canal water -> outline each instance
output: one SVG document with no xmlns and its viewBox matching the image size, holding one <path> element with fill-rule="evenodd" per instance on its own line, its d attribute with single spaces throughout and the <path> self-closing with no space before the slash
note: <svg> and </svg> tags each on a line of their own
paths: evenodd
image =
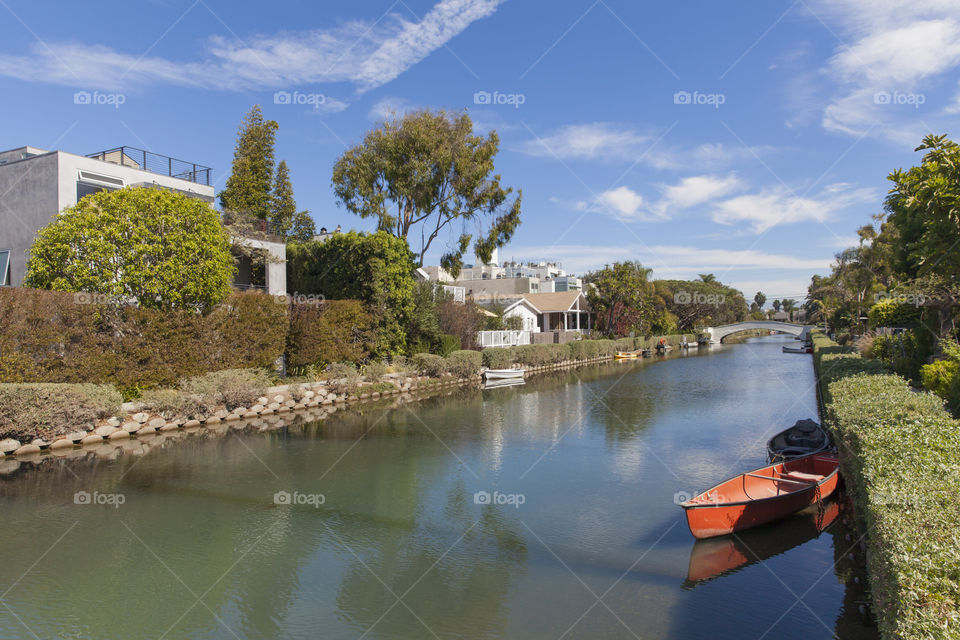
<svg viewBox="0 0 960 640">
<path fill-rule="evenodd" d="M 677 501 L 737 472 L 764 464 L 766 438 L 801 418 L 817 417 L 811 356 L 781 353 L 788 338 L 773 336 L 687 354 L 591 367 L 536 378 L 521 387 L 462 391 L 389 411 L 373 408 L 336 414 L 322 423 L 278 433 L 236 435 L 176 443 L 142 457 L 21 472 L 0 482 L 0 634 L 2 638 L 376 639 L 751 638 L 799 639 L 875 637 L 862 616 L 850 558 L 858 543 L 837 504 L 734 538 L 695 543 Z"/>
</svg>

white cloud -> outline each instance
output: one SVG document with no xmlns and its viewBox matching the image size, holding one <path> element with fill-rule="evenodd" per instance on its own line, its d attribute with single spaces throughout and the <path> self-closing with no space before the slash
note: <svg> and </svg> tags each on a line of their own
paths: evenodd
<svg viewBox="0 0 960 640">
<path fill-rule="evenodd" d="M 746 160 L 751 160 L 771 152 L 774 148 L 765 146 L 749 147 L 730 147 L 717 143 L 706 143 L 687 148 L 671 147 L 657 137 L 640 132 L 632 126 L 609 122 L 594 122 L 590 123 L 565 125 L 549 133 L 526 141 L 519 146 L 518 151 L 532 156 L 565 160 L 593 160 L 605 162 L 638 162 L 656 169 L 682 169 L 694 166 L 709 170 L 718 169 Z"/>
<path fill-rule="evenodd" d="M 609 210 L 618 218 L 627 220 L 634 219 L 641 217 L 641 208 L 643 204 L 643 197 L 625 185 L 606 191 L 600 194 L 597 199 L 597 205 L 602 208 Z"/>
<path fill-rule="evenodd" d="M 368 119 L 379 122 L 401 116 L 419 108 L 403 98 L 393 97 L 387 97 L 380 100 L 373 105 L 368 113 Z"/>
<path fill-rule="evenodd" d="M 821 124 L 828 130 L 854 136 L 869 134 L 887 138 L 898 144 L 916 144 L 929 127 L 945 129 L 948 124 L 936 117 L 951 113 L 951 106 L 940 107 L 934 103 L 944 78 L 960 66 L 960 3 L 950 0 L 818 0 L 812 4 L 818 17 L 831 22 L 843 41 L 822 71 L 826 79 L 834 81 L 838 89 L 823 108 Z M 906 102 L 896 101 L 897 94 L 905 97 Z M 918 95 L 923 102 L 917 107 Z"/>
<path fill-rule="evenodd" d="M 332 28 L 254 36 L 245 42 L 219 37 L 209 37 L 199 61 L 172 60 L 159 57 L 140 57 L 104 46 L 50 42 L 33 46 L 30 55 L 0 55 L 0 75 L 32 81 L 40 81 L 76 87 L 118 90 L 138 85 L 162 84 L 225 90 L 248 90 L 286 88 L 329 82 L 351 82 L 362 92 L 389 82 L 463 31 L 474 22 L 492 14 L 504 0 L 442 0 L 416 23 L 396 13 L 376 22 L 352 21 Z"/>
<path fill-rule="evenodd" d="M 878 197 L 874 190 L 867 188 L 855 188 L 840 183 L 826 187 L 817 197 L 805 197 L 796 195 L 785 187 L 778 187 L 751 194 L 745 194 L 716 203 L 711 214 L 713 221 L 719 224 L 731 225 L 746 223 L 754 233 L 762 233 L 775 226 L 811 220 L 822 222 L 829 220 L 834 214 L 856 204 L 876 201 Z"/>
<path fill-rule="evenodd" d="M 599 160 L 614 161 L 635 160 L 652 141 L 650 137 L 637 133 L 633 128 L 625 127 L 612 123 L 595 122 L 586 124 L 568 125 L 562 127 L 550 134 L 528 141 L 522 145 L 521 151 L 530 155 L 551 158 L 555 157 L 565 160 Z"/>
<path fill-rule="evenodd" d="M 736 174 L 732 172 L 725 176 L 705 175 L 688 177 L 673 185 L 665 185 L 661 187 L 663 197 L 653 207 L 654 213 L 660 217 L 670 218 L 672 211 L 686 209 L 712 201 L 741 189 L 743 184 Z"/>
</svg>

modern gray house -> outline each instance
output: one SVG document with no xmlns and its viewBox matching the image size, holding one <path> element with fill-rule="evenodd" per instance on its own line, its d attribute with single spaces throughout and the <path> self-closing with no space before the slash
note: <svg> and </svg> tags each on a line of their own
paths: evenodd
<svg viewBox="0 0 960 640">
<path fill-rule="evenodd" d="M 0 152 L 0 285 L 22 286 L 28 252 L 39 230 L 50 223 L 61 210 L 77 203 L 83 196 L 103 190 L 112 190 L 132 186 L 163 188 L 185 194 L 213 204 L 215 195 L 210 168 L 131 147 L 120 147 L 83 156 L 61 151 L 52 151 L 27 146 Z M 234 241 L 256 248 L 272 256 L 265 266 L 265 282 L 261 286 L 274 295 L 286 294 L 285 245 L 281 239 L 258 233 L 255 237 L 235 237 Z M 244 275 L 250 273 L 250 265 L 243 262 L 249 258 L 241 258 L 236 285 L 242 287 L 251 286 L 249 280 L 244 283 Z"/>
</svg>

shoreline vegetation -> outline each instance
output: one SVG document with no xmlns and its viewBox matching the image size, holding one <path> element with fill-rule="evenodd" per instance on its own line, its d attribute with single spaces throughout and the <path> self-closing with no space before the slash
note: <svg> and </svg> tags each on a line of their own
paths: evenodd
<svg viewBox="0 0 960 640">
<path fill-rule="evenodd" d="M 841 455 L 841 470 L 865 539 L 870 589 L 882 639 L 907 638 L 953 639 L 960 637 L 960 534 L 955 524 L 960 520 L 960 423 L 945 409 L 943 400 L 932 393 L 913 389 L 906 379 L 887 370 L 881 361 L 861 357 L 854 349 L 840 346 L 818 331 L 813 333 L 814 363 L 824 411 L 823 420 L 833 434 Z"/>
<path fill-rule="evenodd" d="M 295 412 L 315 408 L 335 408 L 460 385 L 479 383 L 483 369 L 523 366 L 529 374 L 609 361 L 619 351 L 653 347 L 661 341 L 675 348 L 680 342 L 693 340 L 692 334 L 613 340 L 581 340 L 564 344 L 528 345 L 472 351 L 455 351 L 445 357 L 420 353 L 409 359 L 396 358 L 393 364 L 369 363 L 362 372 L 346 362 L 332 365 L 318 378 L 290 378 L 288 384 L 276 385 L 277 379 L 263 369 L 229 369 L 184 379 L 175 387 L 161 387 L 144 391 L 136 401 L 123 403 L 120 391 L 108 384 L 44 383 L 0 383 L 0 460 L 13 457 L 27 459 L 132 438 Z"/>
</svg>

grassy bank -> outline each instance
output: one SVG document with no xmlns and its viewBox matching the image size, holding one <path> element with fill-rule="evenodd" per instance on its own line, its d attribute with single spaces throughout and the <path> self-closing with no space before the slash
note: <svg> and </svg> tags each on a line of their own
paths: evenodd
<svg viewBox="0 0 960 640">
<path fill-rule="evenodd" d="M 853 499 L 866 536 L 868 564 L 874 608 L 883 639 L 960 639 L 960 442 L 960 423 L 949 415 L 937 395 L 915 392 L 904 379 L 886 371 L 878 361 L 865 359 L 816 332 L 813 337 L 814 359 L 825 410 L 825 423 L 832 429 L 840 449 L 843 478 Z"/>
</svg>

